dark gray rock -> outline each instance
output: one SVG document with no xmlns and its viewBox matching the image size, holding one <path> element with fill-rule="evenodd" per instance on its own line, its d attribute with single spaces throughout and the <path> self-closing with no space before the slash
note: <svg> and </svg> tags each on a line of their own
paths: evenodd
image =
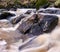
<svg viewBox="0 0 60 52">
<path fill-rule="evenodd" d="M 38 13 L 45 13 L 56 14 L 60 14 L 60 9 L 56 8 L 52 9 L 54 8 L 48 8 L 44 10 L 39 10 Z"/>
<path fill-rule="evenodd" d="M 30 14 L 32 11 L 33 10 L 29 10 L 24 14 Z"/>
<path fill-rule="evenodd" d="M 22 13 L 21 15 L 17 17 L 10 20 L 12 24 L 16 24 L 22 20 L 22 19 L 26 17 L 26 15 L 25 17 Z"/>
<path fill-rule="evenodd" d="M 38 23 L 34 23 L 36 24 L 33 24 L 30 30 L 29 34 L 35 35 L 39 35 L 43 33 L 43 30 L 41 26 L 40 27 Z"/>
<path fill-rule="evenodd" d="M 56 26 L 58 23 L 58 17 L 57 16 L 49 15 L 41 15 L 39 18 L 38 15 L 34 14 L 33 16 L 28 19 L 28 20 L 24 22 L 19 26 L 18 30 L 24 34 L 33 35 L 39 35 L 44 33 L 48 33 L 52 31 Z"/>
<path fill-rule="evenodd" d="M 26 33 L 28 33 L 32 25 L 36 22 L 38 21 L 34 18 L 36 18 L 36 14 L 35 14 L 28 19 L 26 20 L 28 21 L 24 21 L 19 27 L 18 30 L 25 34 Z"/>
<path fill-rule="evenodd" d="M 45 15 L 43 19 L 39 22 L 39 26 L 40 25 L 44 32 L 48 32 L 52 31 L 52 28 L 53 30 L 58 23 L 58 17 L 53 15 Z"/>
<path fill-rule="evenodd" d="M 13 16 L 14 16 L 16 15 L 8 12 L 4 12 L 0 14 L 0 19 L 7 19 Z"/>
</svg>

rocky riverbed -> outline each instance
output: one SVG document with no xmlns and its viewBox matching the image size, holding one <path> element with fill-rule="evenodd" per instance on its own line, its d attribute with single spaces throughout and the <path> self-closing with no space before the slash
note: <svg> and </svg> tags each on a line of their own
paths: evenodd
<svg viewBox="0 0 60 52">
<path fill-rule="evenodd" d="M 0 52 L 60 52 L 60 9 L 58 8 L 48 8 L 46 9 L 39 9 L 36 13 L 36 9 L 18 9 L 15 11 L 8 10 L 10 11 L 8 11 L 4 10 L 0 12 Z"/>
</svg>

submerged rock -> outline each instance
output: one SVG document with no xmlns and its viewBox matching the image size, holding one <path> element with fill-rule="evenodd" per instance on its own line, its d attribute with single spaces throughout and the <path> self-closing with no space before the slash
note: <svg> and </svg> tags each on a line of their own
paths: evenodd
<svg viewBox="0 0 60 52">
<path fill-rule="evenodd" d="M 6 31 L 6 28 L 1 28 L 0 31 L 0 38 L 4 39 L 8 44 L 10 44 L 16 42 L 20 39 L 22 34 L 18 32 L 20 31 L 16 30 L 16 31 L 9 30 L 9 27 Z"/>
<path fill-rule="evenodd" d="M 3 28 L 13 27 L 13 26 L 8 20 L 4 19 L 3 19 L 1 20 L 0 21 L 0 28 L 5 27 Z"/>
</svg>

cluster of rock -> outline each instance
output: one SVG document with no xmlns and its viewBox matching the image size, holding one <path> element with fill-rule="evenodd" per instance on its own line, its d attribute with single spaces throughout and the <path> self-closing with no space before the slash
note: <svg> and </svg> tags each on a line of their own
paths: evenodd
<svg viewBox="0 0 60 52">
<path fill-rule="evenodd" d="M 0 17 L 0 38 L 6 41 L 6 47 L 5 48 L 6 52 L 20 52 L 18 51 L 23 52 L 33 52 L 33 51 L 30 51 L 29 50 L 31 47 L 32 49 L 31 50 L 32 50 L 36 49 L 33 47 L 38 47 L 39 45 L 39 48 L 42 43 L 43 45 L 43 42 L 50 36 L 49 34 L 47 38 L 47 36 L 45 37 L 45 35 L 42 36 L 44 37 L 41 37 L 42 34 L 47 33 L 51 33 L 56 27 L 60 21 L 58 20 L 60 19 L 59 16 L 60 13 L 59 12 L 60 10 L 58 10 L 56 8 L 54 10 L 52 9 L 48 9 L 40 10 L 42 9 L 38 10 L 38 12 L 37 14 L 35 9 L 25 9 L 25 11 L 22 10 L 22 9 L 15 11 L 5 11 L 1 12 Z M 37 48 L 36 51 L 34 51 L 35 52 L 40 52 Z M 58 12 L 58 14 L 56 14 L 56 12 L 55 11 L 57 10 Z M 54 12 L 53 14 L 49 12 L 53 12 L 51 11 L 55 12 L 55 13 Z M 27 49 L 28 51 L 26 51 L 23 49 Z M 41 38 L 45 38 L 46 38 L 45 40 Z M 51 43 L 49 42 L 47 45 L 48 45 Z M 5 51 L 0 51 L 3 52 Z M 29 48 L 29 49 L 28 49 L 26 48 Z"/>
</svg>

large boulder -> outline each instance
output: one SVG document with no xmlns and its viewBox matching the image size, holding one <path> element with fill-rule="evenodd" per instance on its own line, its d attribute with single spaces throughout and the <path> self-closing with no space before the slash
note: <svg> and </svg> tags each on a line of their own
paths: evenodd
<svg viewBox="0 0 60 52">
<path fill-rule="evenodd" d="M 18 30 L 25 34 L 26 32 L 27 34 L 33 24 L 36 20 L 35 21 L 36 15 L 35 13 L 34 15 L 28 18 L 27 20 L 22 22 L 18 28 Z"/>
<path fill-rule="evenodd" d="M 36 23 L 32 25 L 32 26 L 29 33 L 35 35 L 39 35 L 39 34 L 51 32 L 56 26 L 58 23 L 58 17 L 57 16 L 45 15 L 42 20 L 40 20 L 36 25 Z M 41 18 L 40 17 L 40 19 L 41 19 Z"/>
<path fill-rule="evenodd" d="M 34 14 L 34 15 L 30 17 L 30 18 L 22 23 L 21 24 L 18 29 L 18 30 L 24 34 L 27 34 L 32 35 L 30 34 L 34 35 L 38 35 L 44 33 L 46 33 L 47 31 L 47 33 L 52 31 L 58 23 L 58 17 L 57 16 L 49 15 L 43 15 L 39 14 L 42 15 L 38 17 L 38 15 Z"/>
<path fill-rule="evenodd" d="M 40 27 L 42 28 L 44 32 L 49 32 L 53 30 L 58 23 L 58 17 L 53 15 L 45 15 L 41 21 L 39 23 Z"/>
</svg>

